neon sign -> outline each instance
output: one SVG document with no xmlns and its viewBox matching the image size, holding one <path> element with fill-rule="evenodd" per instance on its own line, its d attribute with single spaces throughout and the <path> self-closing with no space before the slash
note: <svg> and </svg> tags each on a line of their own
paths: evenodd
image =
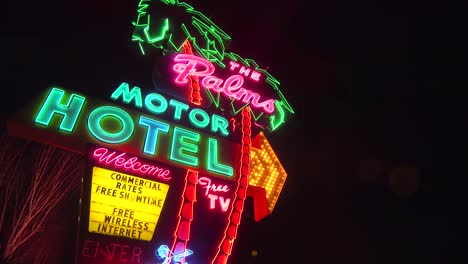
<svg viewBox="0 0 468 264">
<path fill-rule="evenodd" d="M 218 133 L 223 136 L 229 136 L 229 123 L 226 118 L 212 113 L 211 117 L 203 109 L 197 108 L 192 108 L 191 110 L 189 105 L 173 99 L 168 100 L 160 94 L 156 93 L 150 93 L 146 95 L 143 103 L 143 97 L 139 87 L 135 86 L 130 90 L 129 85 L 124 82 L 112 93 L 111 99 L 116 100 L 121 98 L 123 103 L 129 104 L 133 102 L 135 107 L 140 109 L 144 106 L 148 113 L 160 115 L 168 111 L 168 105 L 173 109 L 173 117 L 174 121 L 180 121 L 184 112 L 188 112 L 188 118 L 191 125 L 198 129 L 206 129 L 211 122 L 210 131 L 213 133 Z"/>
<path fill-rule="evenodd" d="M 210 191 L 217 192 L 228 192 L 229 190 L 228 186 L 226 185 L 216 185 L 211 183 L 211 179 L 210 179 L 206 177 L 200 177 L 198 181 L 198 182 L 200 185 L 201 186 L 205 186 L 202 188 L 205 188 L 205 195 L 208 195 Z"/>
<path fill-rule="evenodd" d="M 229 192 L 229 189 L 227 185 L 217 185 L 212 183 L 211 179 L 210 179 L 206 177 L 200 177 L 198 180 L 198 184 L 204 188 L 205 188 L 205 196 L 209 198 L 210 202 L 210 209 L 215 209 L 216 207 L 216 200 L 218 200 L 220 205 L 223 212 L 225 212 L 228 210 L 231 198 L 226 198 L 222 196 L 210 193 L 211 192 L 221 193 L 224 192 L 224 193 Z"/>
<path fill-rule="evenodd" d="M 128 153 L 123 152 L 117 155 L 115 151 L 111 152 L 106 148 L 98 148 L 93 152 L 93 157 L 99 162 L 109 166 L 111 165 L 116 168 L 121 168 L 129 170 L 133 173 L 136 173 L 144 175 L 155 176 L 161 180 L 165 180 L 166 181 L 171 179 L 170 172 L 168 169 L 163 169 L 159 167 L 145 163 L 139 162 L 137 157 L 128 158 L 124 156 Z"/>
<path fill-rule="evenodd" d="M 200 261 L 204 263 L 227 263 L 237 236 L 246 197 L 253 188 L 249 188 L 253 164 L 251 150 L 256 133 L 264 129 L 275 130 L 294 112 L 279 89 L 279 81 L 252 60 L 224 50 L 231 38 L 205 16 L 186 3 L 175 0 L 140 0 L 134 38 L 145 53 L 144 45 L 148 44 L 160 50 L 167 63 L 163 64 L 167 80 L 153 77 L 154 82 L 165 81 L 164 93 L 143 94 L 141 89 L 123 82 L 111 95 L 112 101 L 126 104 L 140 113 L 109 103 L 96 102 L 84 96 L 57 88 L 50 89 L 41 104 L 29 108 L 25 123 L 34 122 L 35 131 L 20 132 L 40 141 L 73 148 L 76 141 L 88 147 L 89 143 L 100 146 L 87 149 L 93 165 L 88 181 L 82 181 L 87 192 L 80 203 L 82 212 L 87 212 L 80 224 L 85 233 L 80 240 L 81 257 L 86 263 L 123 262 L 154 262 L 155 255 L 166 264 L 172 263 L 187 264 L 185 259 L 194 253 L 188 247 L 195 250 Z M 184 93 L 181 101 L 162 95 L 173 90 Z M 166 16 L 172 10 L 184 11 L 183 18 Z M 156 17 L 149 14 L 149 5 L 159 4 Z M 206 223 L 210 223 L 210 230 L 198 228 Z M 150 251 L 138 246 L 152 244 Z M 180 204 L 169 203 L 180 196 Z M 136 245 L 132 248 L 126 244 L 129 239 Z M 154 252 L 154 244 L 162 245 Z M 162 30 L 155 30 L 159 21 Z M 172 246 L 163 245 L 172 240 Z M 160 167 L 159 162 L 168 164 Z"/>
<path fill-rule="evenodd" d="M 185 260 L 186 257 L 192 255 L 193 253 L 194 252 L 186 248 L 183 252 L 175 254 L 170 250 L 168 246 L 164 245 L 162 245 L 155 251 L 155 255 L 160 259 L 163 259 L 163 262 L 160 264 L 168 264 L 172 263 L 177 264 L 189 264 Z"/>
<path fill-rule="evenodd" d="M 266 113 L 272 113 L 275 109 L 274 105 L 275 101 L 274 99 L 269 99 L 264 101 L 260 101 L 260 95 L 249 90 L 243 87 L 244 79 L 242 75 L 233 75 L 224 80 L 213 75 L 215 68 L 209 61 L 197 56 L 186 54 L 178 54 L 174 60 L 173 70 L 179 74 L 175 79 L 175 82 L 179 84 L 186 84 L 188 81 L 187 77 L 192 76 L 203 77 L 201 80 L 202 87 L 209 89 L 215 92 L 222 92 L 227 97 L 246 103 L 250 103 L 255 108 L 260 108 Z M 232 69 L 239 65 L 231 61 Z M 258 80 L 259 75 L 255 74 L 255 79 Z M 244 68 L 243 72 L 249 74 Z"/>
<path fill-rule="evenodd" d="M 238 115 L 245 106 L 250 106 L 254 124 L 262 130 L 266 129 L 272 132 L 281 127 L 290 116 L 295 112 L 279 88 L 281 83 L 271 74 L 250 58 L 245 58 L 233 52 L 226 51 L 232 39 L 225 31 L 201 12 L 186 2 L 175 0 L 139 0 L 137 15 L 133 23 L 134 29 L 131 40 L 137 43 L 143 56 L 155 51 L 159 56 L 164 56 L 179 53 L 195 55 L 199 56 L 222 69 L 227 68 L 231 71 L 238 70 L 238 75 L 249 77 L 249 81 L 257 88 L 265 88 L 269 92 L 267 100 L 262 100 L 255 95 L 243 95 L 238 91 L 233 95 L 229 95 L 229 90 L 219 87 L 219 91 L 212 89 L 205 89 L 205 100 L 209 101 L 217 108 L 222 111 L 228 111 L 234 115 Z M 197 90 L 198 81 L 196 76 L 190 76 L 191 80 L 191 87 L 195 93 L 189 93 L 187 99 L 196 105 L 201 105 L 201 97 Z M 228 108 L 220 102 L 219 96 L 220 92 L 225 96 L 244 97 L 245 104 L 235 104 L 233 100 Z M 156 82 L 156 88 L 166 86 L 161 84 L 164 73 L 153 77 Z M 224 80 L 226 89 L 226 81 L 234 83 L 240 83 L 242 78 L 230 76 L 233 78 Z M 220 81 L 208 78 L 205 85 L 216 85 Z M 253 104 L 253 100 L 259 100 Z M 243 86 L 240 84 L 238 90 Z"/>
<path fill-rule="evenodd" d="M 151 241 L 155 229 L 169 188 L 167 184 L 162 183 L 97 167 L 93 167 L 90 210 L 89 225 L 89 232 L 141 240 Z"/>
<path fill-rule="evenodd" d="M 98 104 L 88 101 L 86 97 L 72 93 L 56 88 L 52 88 L 35 116 L 34 121 L 38 126 L 50 129 L 57 127 L 58 131 L 67 134 L 74 134 L 77 130 L 86 135 L 89 141 L 102 145 L 119 147 L 126 146 L 136 155 L 144 155 L 157 158 L 163 161 L 168 161 L 173 164 L 179 164 L 187 167 L 201 169 L 213 175 L 231 178 L 233 174 L 233 168 L 231 164 L 235 164 L 235 160 L 227 161 L 227 165 L 221 161 L 221 157 L 231 159 L 233 155 L 224 155 L 220 156 L 221 152 L 226 153 L 231 146 L 235 148 L 233 143 L 224 142 L 221 144 L 225 150 L 220 147 L 219 139 L 172 124 L 162 120 L 126 110 L 115 106 Z M 139 163 L 135 157 L 124 160 L 123 153 L 113 159 L 103 149 L 94 154 L 103 161 L 138 172 L 151 173 L 157 170 L 149 165 Z M 122 98 L 125 103 L 134 100 L 138 106 L 139 99 L 135 92 L 139 89 L 126 90 L 127 85 L 120 85 L 113 94 L 114 99 Z M 212 115 L 210 120 L 212 132 L 216 132 L 227 136 L 229 122 L 220 116 Z M 196 116 L 207 116 L 195 108 L 189 113 L 189 117 L 194 117 L 193 125 L 201 127 L 207 125 L 208 119 L 201 121 Z M 174 119 L 180 119 L 184 108 L 174 100 L 169 101 L 175 106 Z M 146 96 L 145 102 L 152 106 L 152 99 L 167 100 L 159 94 L 151 93 Z M 168 172 L 161 172 L 157 176 L 163 179 L 168 178 Z M 145 139 L 141 144 L 139 138 Z M 93 109 L 88 106 L 95 105 Z M 86 102 L 88 107 L 84 107 Z M 201 155 L 206 152 L 206 156 Z"/>
</svg>

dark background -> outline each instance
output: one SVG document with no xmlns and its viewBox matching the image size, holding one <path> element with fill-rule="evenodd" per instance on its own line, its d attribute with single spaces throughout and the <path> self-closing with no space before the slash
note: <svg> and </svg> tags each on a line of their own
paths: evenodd
<svg viewBox="0 0 468 264">
<path fill-rule="evenodd" d="M 271 216 L 259 223 L 254 223 L 251 214 L 245 213 L 231 261 L 237 263 L 466 263 L 466 210 L 465 179 L 466 149 L 462 140 L 466 135 L 462 129 L 466 120 L 463 92 L 466 87 L 467 70 L 466 63 L 466 4 L 441 1 L 304 1 L 186 1 L 208 16 L 233 38 L 229 50 L 256 61 L 281 82 L 280 88 L 297 113 L 275 134 L 267 135 L 288 175 L 283 191 Z M 141 57 L 137 46 L 130 41 L 138 0 L 29 1 L 2 2 L 1 61 L 2 95 L 1 114 L 4 119 L 43 90 L 54 85 L 105 99 L 123 80 L 148 88 L 151 82 L 151 62 Z"/>
</svg>

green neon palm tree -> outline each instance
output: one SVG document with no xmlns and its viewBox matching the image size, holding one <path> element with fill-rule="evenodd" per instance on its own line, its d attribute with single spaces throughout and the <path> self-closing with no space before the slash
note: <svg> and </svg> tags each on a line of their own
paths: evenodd
<svg viewBox="0 0 468 264">
<path fill-rule="evenodd" d="M 187 3 L 176 0 L 140 0 L 137 12 L 137 17 L 133 24 L 135 28 L 131 40 L 137 42 L 143 55 L 151 52 L 155 52 L 163 55 L 180 52 L 187 40 L 196 52 L 207 60 L 223 68 L 227 66 L 225 62 L 228 59 L 233 61 L 240 62 L 246 66 L 254 68 L 255 70 L 264 74 L 266 78 L 266 82 L 276 92 L 275 111 L 269 115 L 266 128 L 272 132 L 282 125 L 287 117 L 294 113 L 294 111 L 285 98 L 279 88 L 280 82 L 264 69 L 260 68 L 254 60 L 243 58 L 239 55 L 235 53 L 226 51 L 231 41 L 231 37 L 202 13 L 196 10 Z M 262 118 L 263 113 L 252 110 L 252 114 L 255 121 Z M 219 97 L 213 95 L 209 92 L 210 97 L 215 105 L 219 105 Z M 239 112 L 249 104 L 235 108 L 232 103 L 234 113 Z"/>
</svg>

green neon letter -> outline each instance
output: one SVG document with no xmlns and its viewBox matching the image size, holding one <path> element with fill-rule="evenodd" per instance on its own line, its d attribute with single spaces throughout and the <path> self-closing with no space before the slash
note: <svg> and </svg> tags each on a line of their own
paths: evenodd
<svg viewBox="0 0 468 264">
<path fill-rule="evenodd" d="M 145 99 L 145 105 L 148 110 L 153 113 L 157 114 L 165 112 L 168 106 L 167 101 L 162 95 L 155 93 L 150 93 L 152 94 L 148 94 Z M 153 102 L 155 100 L 159 102 L 159 106 L 154 105 Z"/>
<path fill-rule="evenodd" d="M 220 130 L 220 133 L 225 136 L 229 135 L 228 129 L 227 129 L 229 124 L 227 119 L 224 118 L 213 113 L 212 118 L 211 131 L 214 133 L 216 133 L 216 131 Z"/>
<path fill-rule="evenodd" d="M 110 106 L 102 106 L 97 108 L 90 113 L 88 120 L 88 128 L 92 135 L 97 139 L 106 143 L 113 144 L 117 144 L 122 143 L 129 139 L 133 133 L 134 129 L 134 125 L 132 120 L 128 113 L 116 107 Z M 101 124 L 101 120 L 106 117 L 112 117 L 121 122 L 122 129 L 118 132 L 108 132 L 103 129 Z"/>
<path fill-rule="evenodd" d="M 63 100 L 64 91 L 56 88 L 52 88 L 48 96 L 35 119 L 35 122 L 45 126 L 49 126 L 51 120 L 54 114 L 62 115 L 62 119 L 58 130 L 68 131 L 66 132 L 72 132 L 82 108 L 86 98 L 72 93 L 67 103 L 65 104 L 59 103 Z"/>
<path fill-rule="evenodd" d="M 141 125 L 145 127 L 147 127 L 147 131 L 143 150 L 145 154 L 155 155 L 155 152 L 157 144 L 158 134 L 160 131 L 166 133 L 169 131 L 169 125 L 165 123 L 161 122 L 142 116 L 141 116 L 139 120 L 139 125 Z"/>
<path fill-rule="evenodd" d="M 189 105 L 183 103 L 175 100 L 171 99 L 169 103 L 170 105 L 175 107 L 174 116 L 174 120 L 180 120 L 181 116 L 182 110 L 187 110 L 189 109 Z"/>
<path fill-rule="evenodd" d="M 194 156 L 187 154 L 189 153 L 198 154 L 198 145 L 192 142 L 187 142 L 186 140 L 194 141 L 194 142 L 198 143 L 200 139 L 200 134 L 186 130 L 181 128 L 175 127 L 173 132 L 173 136 L 171 150 L 170 158 L 171 160 L 179 162 L 193 166 L 198 166 L 198 158 Z"/>
<path fill-rule="evenodd" d="M 218 162 L 218 147 L 217 140 L 209 137 L 208 142 L 208 150 L 207 169 L 210 171 L 216 172 L 222 174 L 232 177 L 233 175 L 233 169 L 231 166 L 220 164 Z"/>
<path fill-rule="evenodd" d="M 111 96 L 112 100 L 117 100 L 120 96 L 124 97 L 122 99 L 124 103 L 129 104 L 134 98 L 135 102 L 135 106 L 138 108 L 142 108 L 142 99 L 140 87 L 134 86 L 130 92 L 129 90 L 129 85 L 123 81 L 122 84 L 115 90 Z"/>
<path fill-rule="evenodd" d="M 196 108 L 189 113 L 189 119 L 191 123 L 195 126 L 199 128 L 205 128 L 209 123 L 209 117 L 207 113 L 204 110 Z M 203 120 L 199 120 L 198 121 L 197 116 L 201 116 L 201 119 Z"/>
</svg>

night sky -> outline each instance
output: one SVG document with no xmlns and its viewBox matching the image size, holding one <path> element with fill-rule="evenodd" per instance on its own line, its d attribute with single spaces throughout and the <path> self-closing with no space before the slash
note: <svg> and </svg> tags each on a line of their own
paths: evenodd
<svg viewBox="0 0 468 264">
<path fill-rule="evenodd" d="M 466 175 L 466 150 L 459 139 L 467 116 L 461 114 L 466 102 L 451 90 L 466 90 L 466 41 L 466 8 L 462 5 L 422 1 L 323 1 L 217 1 L 186 1 L 202 11 L 233 38 L 228 50 L 255 60 L 281 82 L 280 89 L 297 113 L 280 130 L 267 136 L 288 175 L 283 191 L 271 216 L 259 223 L 254 223 L 250 215 L 244 216 L 232 263 L 358 263 L 362 264 L 387 263 L 466 263 L 466 197 L 464 185 Z M 138 0 L 29 1 L 4 2 L 1 38 L 2 48 L 2 119 L 18 110 L 38 93 L 54 85 L 93 96 L 105 98 L 123 81 L 132 80 L 133 85 L 151 86 L 151 61 L 141 57 L 137 46 L 130 41 Z M 253 249 L 259 254 L 250 256 Z"/>
</svg>

